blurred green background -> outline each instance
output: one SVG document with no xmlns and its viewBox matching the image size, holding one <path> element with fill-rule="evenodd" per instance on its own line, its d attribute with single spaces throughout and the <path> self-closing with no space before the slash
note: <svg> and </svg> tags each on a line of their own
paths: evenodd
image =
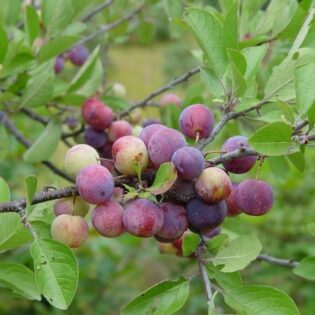
<svg viewBox="0 0 315 315">
<path fill-rule="evenodd" d="M 53 308 L 44 302 L 32 302 L 10 297 L 5 290 L 1 290 L 0 299 L 0 314 L 17 315 L 71 314 L 108 315 L 119 314 L 120 308 L 148 287 L 164 279 L 176 279 L 182 274 L 189 276 L 197 274 L 197 263 L 192 259 L 160 254 L 155 239 L 140 239 L 127 235 L 114 239 L 108 239 L 98 236 L 91 228 L 90 237 L 84 246 L 76 250 L 80 269 L 80 277 L 78 290 L 74 300 L 68 311 L 61 311 Z M 139 100 L 176 76 L 188 70 L 199 62 L 191 53 L 197 46 L 186 30 L 178 26 L 175 22 L 169 23 L 164 4 L 148 11 L 140 17 L 146 24 L 138 24 L 126 32 L 125 27 L 115 30 L 106 41 L 101 38 L 96 41 L 104 41 L 102 51 L 106 67 L 107 80 L 104 87 L 118 82 L 124 85 L 127 91 L 126 100 Z M 310 145 L 307 149 L 305 172 L 300 172 L 286 160 L 281 158 L 268 159 L 263 165 L 260 177 L 272 185 L 275 192 L 275 204 L 271 212 L 262 218 L 252 218 L 244 215 L 226 219 L 223 226 L 226 233 L 254 234 L 261 240 L 265 253 L 278 257 L 298 260 L 306 256 L 315 255 L 315 242 L 307 230 L 307 224 L 315 221 L 315 162 L 315 150 Z M 302 314 L 315 314 L 315 287 L 313 283 L 302 279 L 283 267 L 269 265 L 263 262 L 255 262 L 241 273 L 245 284 L 263 284 L 275 286 L 285 291 L 293 297 Z M 40 180 L 40 187 L 51 184 L 62 186 L 69 183 L 59 179 L 42 165 L 30 165 L 23 162 L 21 158 L 24 150 L 13 138 L 9 137 L 10 153 L 0 164 L 0 174 L 8 182 L 13 194 L 12 199 L 24 196 L 23 176 L 36 173 Z M 221 114 L 216 105 L 209 102 L 210 96 L 198 75 L 173 91 L 184 99 L 184 106 L 196 101 L 205 103 L 215 110 L 217 121 Z M 196 277 L 192 282 L 191 292 L 185 307 L 178 314 L 191 315 L 206 314 L 207 306 L 201 281 Z M 237 123 L 231 122 L 209 148 L 216 151 L 229 136 L 238 134 L 249 135 L 257 126 L 257 121 L 245 120 L 240 119 Z M 44 127 L 18 115 L 13 119 L 29 139 L 34 140 Z M 270 67 L 278 62 L 277 58 L 286 52 L 286 45 L 280 43 L 275 45 L 267 63 L 260 70 L 259 81 L 264 82 Z M 32 263 L 27 246 L 2 254 L 2 260 L 18 261 L 31 267 Z M 161 114 L 155 109 L 147 109 L 142 111 L 143 118 L 160 118 L 173 127 L 177 127 L 170 118 L 179 116 L 177 110 L 172 108 Z M 61 167 L 66 149 L 61 143 L 52 160 Z M 92 28 L 107 19 L 107 12 L 94 18 Z M 236 182 L 246 177 L 254 177 L 257 171 L 257 167 L 244 176 L 231 176 Z M 64 80 L 77 70 L 67 63 Z M 117 1 L 122 9 L 126 1 Z M 95 46 L 94 42 L 89 44 L 90 51 Z M 139 1 L 131 1 L 127 7 L 131 6 Z M 102 1 L 92 1 L 91 5 L 97 3 Z M 215 4 L 213 0 L 207 3 Z M 123 9 L 117 15 L 127 10 Z"/>
</svg>

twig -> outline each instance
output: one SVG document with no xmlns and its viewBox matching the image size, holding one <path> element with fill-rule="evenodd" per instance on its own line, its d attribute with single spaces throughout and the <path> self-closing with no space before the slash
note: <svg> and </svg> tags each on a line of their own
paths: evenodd
<svg viewBox="0 0 315 315">
<path fill-rule="evenodd" d="M 151 105 L 150 101 L 157 96 L 179 84 L 186 81 L 192 76 L 200 72 L 200 67 L 196 67 L 178 77 L 166 84 L 156 90 L 146 97 L 140 101 L 134 104 L 125 110 L 120 113 L 119 116 L 122 117 L 127 115 L 132 111 L 137 108 L 146 107 L 149 103 L 151 107 Z M 156 106 L 156 103 L 154 103 L 154 106 Z"/>
<path fill-rule="evenodd" d="M 31 110 L 26 108 L 22 108 L 21 111 L 22 112 L 29 117 L 35 121 L 36 121 L 44 125 L 46 125 L 50 122 L 49 121 L 47 118 L 43 117 L 35 112 Z"/>
<path fill-rule="evenodd" d="M 306 126 L 309 124 L 308 120 L 306 119 L 302 121 L 297 124 L 294 128 L 294 134 L 298 134 L 299 132 L 300 131 Z"/>
<path fill-rule="evenodd" d="M 258 261 L 263 261 L 267 262 L 271 264 L 278 265 L 286 267 L 293 268 L 297 267 L 299 264 L 300 263 L 294 260 L 290 260 L 279 258 L 273 257 L 265 254 L 261 254 L 255 259 Z"/>
<path fill-rule="evenodd" d="M 31 142 L 26 139 L 19 131 L 15 126 L 6 116 L 4 112 L 0 112 L 0 123 L 2 123 L 9 132 L 14 135 L 14 136 L 24 147 L 28 148 L 31 146 Z M 56 174 L 67 180 L 73 183 L 73 179 L 57 167 L 52 163 L 48 161 L 42 161 L 43 166 L 44 165 Z"/>
<path fill-rule="evenodd" d="M 106 1 L 102 4 L 101 4 L 93 9 L 93 10 L 86 15 L 82 20 L 82 22 L 86 22 L 88 21 L 95 15 L 112 4 L 113 0 L 108 0 Z"/>
<path fill-rule="evenodd" d="M 76 43 L 76 45 L 80 45 L 84 44 L 89 41 L 94 39 L 96 37 L 105 32 L 107 32 L 115 28 L 125 22 L 131 19 L 141 11 L 144 7 L 144 5 L 141 5 L 136 9 L 132 11 L 128 14 L 117 20 L 109 24 L 104 25 L 100 27 L 93 33 L 85 37 L 81 40 Z"/>
<path fill-rule="evenodd" d="M 202 280 L 207 298 L 207 302 L 210 302 L 212 298 L 212 292 L 210 279 L 209 279 L 205 265 L 206 262 L 205 261 L 203 257 L 204 245 L 200 244 L 196 253 L 198 261 L 199 267 L 200 276 Z"/>
</svg>

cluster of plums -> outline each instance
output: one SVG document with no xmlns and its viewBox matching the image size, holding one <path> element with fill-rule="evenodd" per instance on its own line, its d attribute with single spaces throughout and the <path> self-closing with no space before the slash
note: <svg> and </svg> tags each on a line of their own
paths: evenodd
<svg viewBox="0 0 315 315">
<path fill-rule="evenodd" d="M 73 48 L 64 54 L 59 55 L 55 60 L 54 68 L 54 72 L 57 74 L 61 72 L 64 68 L 64 66 L 65 60 L 69 60 L 73 65 L 78 66 L 82 66 L 88 58 L 89 56 L 89 52 L 87 48 L 83 45 L 78 45 Z"/>
<path fill-rule="evenodd" d="M 121 120 L 116 120 L 112 110 L 99 99 L 91 98 L 82 105 L 82 119 L 89 125 L 85 131 L 85 144 L 78 144 L 69 149 L 65 158 L 65 171 L 76 179 L 76 184 L 80 197 L 76 197 L 59 200 L 55 203 L 55 212 L 56 216 L 51 229 L 54 238 L 72 247 L 80 246 L 88 237 L 88 226 L 83 217 L 87 214 L 90 204 L 95 205 L 92 214 L 92 225 L 98 233 L 106 237 L 116 237 L 126 232 L 139 237 L 154 237 L 160 242 L 160 251 L 166 252 L 164 243 L 171 243 L 175 254 L 181 255 L 182 236 L 187 231 L 202 234 L 206 237 L 212 237 L 219 233 L 219 228 L 226 216 L 235 216 L 241 213 L 257 216 L 263 215 L 272 208 L 273 194 L 271 187 L 264 181 L 251 179 L 247 179 L 238 184 L 231 182 L 228 173 L 241 174 L 248 172 L 256 164 L 256 156 L 237 158 L 223 163 L 224 169 L 209 165 L 201 151 L 187 144 L 185 136 L 192 139 L 204 139 L 210 135 L 214 126 L 214 118 L 212 113 L 205 105 L 197 104 L 186 107 L 181 113 L 179 119 L 179 131 L 157 123 L 148 124 L 135 137 L 131 123 Z M 146 199 L 142 198 L 126 199 L 126 188 L 122 185 L 115 186 L 114 178 L 123 176 L 134 179 L 136 184 L 139 168 L 144 175 L 149 170 L 157 170 L 164 162 L 172 162 L 177 172 L 177 179 L 173 186 L 162 196 Z M 228 139 L 222 146 L 222 154 L 231 152 L 243 147 L 248 148 L 247 138 L 241 136 L 235 136 Z M 145 190 L 152 183 L 145 181 L 134 186 L 138 190 Z"/>
</svg>

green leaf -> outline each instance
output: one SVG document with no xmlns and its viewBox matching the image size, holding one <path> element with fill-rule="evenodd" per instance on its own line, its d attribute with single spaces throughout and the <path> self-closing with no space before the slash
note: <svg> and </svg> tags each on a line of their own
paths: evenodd
<svg viewBox="0 0 315 315">
<path fill-rule="evenodd" d="M 315 92 L 311 82 L 315 75 L 315 63 L 309 63 L 297 67 L 296 70 L 295 75 L 296 93 L 297 103 L 299 107 L 302 114 L 307 113 L 311 107 L 315 100 Z"/>
<path fill-rule="evenodd" d="M 251 235 L 244 235 L 240 236 L 225 247 L 220 249 L 216 256 L 211 259 L 211 260 L 215 266 L 224 265 L 224 267 L 220 270 L 223 272 L 232 272 L 244 269 L 251 261 L 255 260 L 261 251 L 262 247 L 259 241 L 255 236 Z"/>
<path fill-rule="evenodd" d="M 227 64 L 227 55 L 223 45 L 222 38 L 222 26 L 215 16 L 207 11 L 195 8 L 187 9 L 185 20 L 189 26 L 196 38 L 200 46 L 203 50 L 205 54 L 209 67 L 214 70 L 214 71 L 218 77 L 221 77 L 225 71 Z"/>
<path fill-rule="evenodd" d="M 287 124 L 283 122 L 276 122 L 267 125 L 259 129 L 253 134 L 252 134 L 248 140 L 249 144 L 256 150 L 260 153 L 269 156 L 276 156 L 290 154 L 296 152 L 298 149 L 297 145 L 291 140 L 292 132 L 292 128 Z"/>
<path fill-rule="evenodd" d="M 32 76 L 32 77 L 28 82 L 28 84 L 21 99 L 20 107 L 36 107 L 46 105 L 47 102 L 51 100 L 53 93 L 53 80 L 54 76 L 52 71 L 53 67 L 52 61 L 47 63 L 44 63 L 40 69 L 42 71 L 36 71 Z"/>
<path fill-rule="evenodd" d="M 35 194 L 36 194 L 38 181 L 36 176 L 34 175 L 30 175 L 24 178 L 24 182 L 26 187 L 27 193 L 27 197 L 28 205 L 31 205 L 32 202 Z"/>
<path fill-rule="evenodd" d="M 1 225 L 0 234 L 0 251 L 12 249 L 18 247 L 23 244 L 31 240 L 31 235 L 29 231 L 21 222 L 20 216 L 16 213 L 2 213 L 0 216 L 0 227 Z"/>
<path fill-rule="evenodd" d="M 226 49 L 237 49 L 238 47 L 238 1 L 234 0 L 232 0 L 228 11 L 225 17 L 224 22 L 223 28 L 222 37 L 223 44 Z"/>
<path fill-rule="evenodd" d="M 1 177 L 0 178 L 0 202 L 9 202 L 10 200 L 10 189 L 5 180 Z"/>
<path fill-rule="evenodd" d="M 31 270 L 23 265 L 15 263 L 0 263 L 0 285 L 11 289 L 13 293 L 17 294 L 26 298 L 30 300 L 34 300 L 41 301 L 41 296 L 36 284 L 34 274 Z"/>
<path fill-rule="evenodd" d="M 162 194 L 166 192 L 172 187 L 175 182 L 177 178 L 177 174 L 174 163 L 168 162 L 164 162 L 166 163 L 161 164 L 157 172 L 153 183 L 152 186 L 146 189 L 148 191 L 155 195 L 157 195 Z"/>
<path fill-rule="evenodd" d="M 0 126 L 0 140 L 1 138 L 0 147 L 0 161 L 2 161 L 7 155 L 9 151 L 9 138 L 6 129 L 2 123 Z"/>
<path fill-rule="evenodd" d="M 77 90 L 86 83 L 93 74 L 93 72 L 99 53 L 99 46 L 97 46 L 84 64 L 80 69 L 72 80 L 69 86 L 68 93 L 72 92 Z"/>
<path fill-rule="evenodd" d="M 2 26 L 0 26 L 0 64 L 2 64 L 5 58 L 8 47 L 8 38 L 6 32 Z"/>
<path fill-rule="evenodd" d="M 53 220 L 55 217 L 54 210 L 53 212 L 54 201 L 46 201 L 48 202 L 38 204 L 33 207 L 33 211 L 31 212 L 27 218 L 29 222 L 41 221 L 42 222 L 49 224 L 51 224 Z"/>
<path fill-rule="evenodd" d="M 77 262 L 74 255 L 70 249 L 64 245 L 56 241 L 50 239 L 44 238 L 43 239 L 37 238 L 33 243 L 31 247 L 31 254 L 33 258 L 36 281 L 41 292 L 50 304 L 55 307 L 64 310 L 68 308 L 75 294 L 77 288 L 79 272 Z"/>
<path fill-rule="evenodd" d="M 43 1 L 45 2 L 42 6 L 44 21 L 48 31 L 48 35 L 51 37 L 61 32 L 67 28 L 70 24 L 72 20 L 74 11 L 72 1 L 70 0 L 56 0 L 54 1 Z"/>
<path fill-rule="evenodd" d="M 69 93 L 71 94 L 68 94 L 61 96 L 57 98 L 57 102 L 67 105 L 76 106 L 82 106 L 82 105 L 86 99 L 86 97 L 82 95 L 73 94 Z"/>
<path fill-rule="evenodd" d="M 182 246 L 183 255 L 185 256 L 189 256 L 193 254 L 197 249 L 199 245 L 201 240 L 199 235 L 194 233 L 185 233 L 184 236 Z"/>
<path fill-rule="evenodd" d="M 305 159 L 303 154 L 300 151 L 289 155 L 288 156 L 289 161 L 301 172 L 304 172 L 305 168 Z"/>
<path fill-rule="evenodd" d="M 298 266 L 293 269 L 293 272 L 299 276 L 309 280 L 315 281 L 315 257 L 306 257 L 300 261 Z"/>
<path fill-rule="evenodd" d="M 264 95 L 265 93 L 265 98 L 270 100 L 279 101 L 279 100 L 285 102 L 296 98 L 294 79 L 295 67 L 296 62 L 288 57 L 278 65 L 273 68 L 272 73 L 267 82 L 265 88 Z"/>
<path fill-rule="evenodd" d="M 243 312 L 247 315 L 269 315 L 273 314 L 282 315 L 300 315 L 299 311 L 293 300 L 285 293 L 279 290 L 272 287 L 256 285 L 248 285 L 229 290 L 224 292 L 224 297 L 225 301 L 228 305 L 234 309 L 239 312 Z"/>
<path fill-rule="evenodd" d="M 38 57 L 39 61 L 39 62 L 43 62 L 51 58 L 56 57 L 62 53 L 63 53 L 73 46 L 78 40 L 80 38 L 77 36 L 60 36 L 62 37 L 57 37 L 45 44 L 41 49 Z"/>
<path fill-rule="evenodd" d="M 39 19 L 35 8 L 31 5 L 27 5 L 25 11 L 25 28 L 27 39 L 29 44 L 32 45 L 32 44 L 34 40 L 37 36 L 38 35 L 40 26 L 39 25 Z"/>
<path fill-rule="evenodd" d="M 260 68 L 261 63 L 266 53 L 268 46 L 267 44 L 259 46 L 245 48 L 242 52 L 246 60 L 247 67 L 244 76 L 244 78 L 248 81 L 252 80 L 257 73 L 257 72 Z"/>
<path fill-rule="evenodd" d="M 227 244 L 229 239 L 228 235 L 224 234 L 220 234 L 213 237 L 206 241 L 207 248 L 208 252 L 213 253 L 211 254 L 216 254 L 219 249 L 223 246 Z"/>
<path fill-rule="evenodd" d="M 241 276 L 239 272 L 233 272 L 227 273 L 221 272 L 219 268 L 214 266 L 210 263 L 206 265 L 206 266 L 210 279 L 214 279 L 218 282 L 219 286 L 226 290 L 231 289 L 235 287 L 239 287 L 242 286 L 242 281 Z"/>
<path fill-rule="evenodd" d="M 104 104 L 106 104 L 111 108 L 115 110 L 122 110 L 126 109 L 129 105 L 129 102 L 126 100 L 116 96 L 106 95 L 101 99 L 106 103 Z"/>
<path fill-rule="evenodd" d="M 185 303 L 188 297 L 189 293 L 189 282 L 186 278 L 182 277 L 175 281 L 165 281 L 158 284 L 152 287 L 140 295 L 123 308 L 121 312 L 122 315 L 136 315 L 143 314 L 168 315 L 173 314 L 181 308 Z"/>
<path fill-rule="evenodd" d="M 206 87 L 210 92 L 212 94 L 218 99 L 223 98 L 225 94 L 225 92 L 222 84 L 215 74 L 211 69 L 207 68 L 202 68 L 200 72 L 200 76 Z"/>
<path fill-rule="evenodd" d="M 39 137 L 29 149 L 23 154 L 23 160 L 29 163 L 34 163 L 43 161 L 49 159 L 56 149 L 60 139 L 61 135 L 61 128 L 60 123 L 56 119 L 52 119 L 46 127 L 45 129 Z"/>
<path fill-rule="evenodd" d="M 233 89 L 233 94 L 240 96 L 245 92 L 247 85 L 245 80 L 243 76 L 246 70 L 246 61 L 245 59 L 239 51 L 234 50 L 228 50 L 228 54 L 229 62 L 231 66 L 232 73 Z"/>
<path fill-rule="evenodd" d="M 310 128 L 314 128 L 313 127 L 315 123 L 315 102 L 310 108 L 307 114 Z"/>
</svg>

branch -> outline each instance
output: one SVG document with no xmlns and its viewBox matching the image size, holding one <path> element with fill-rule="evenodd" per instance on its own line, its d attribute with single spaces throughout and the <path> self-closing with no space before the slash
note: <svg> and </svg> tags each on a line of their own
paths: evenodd
<svg viewBox="0 0 315 315">
<path fill-rule="evenodd" d="M 297 124 L 294 128 L 294 134 L 298 134 L 303 128 L 309 124 L 308 120 L 306 119 L 302 121 Z"/>
<path fill-rule="evenodd" d="M 202 241 L 196 253 L 199 265 L 199 268 L 200 276 L 202 280 L 207 298 L 207 302 L 210 302 L 212 298 L 212 292 L 210 279 L 209 279 L 205 265 L 206 263 L 203 257 L 204 245 L 202 245 Z"/>
<path fill-rule="evenodd" d="M 142 100 L 134 104 L 125 110 L 120 113 L 119 116 L 122 117 L 127 115 L 132 111 L 137 108 L 141 108 L 149 105 L 151 106 L 151 102 L 150 104 L 149 101 L 166 91 L 171 89 L 177 85 L 188 80 L 190 77 L 200 72 L 200 67 L 196 67 L 176 78 L 165 85 L 159 88 L 155 91 L 153 92 Z M 153 106 L 156 106 L 156 103 L 153 103 Z"/>
<path fill-rule="evenodd" d="M 273 257 L 265 254 L 261 254 L 255 259 L 258 261 L 263 261 L 267 262 L 271 264 L 278 265 L 286 267 L 293 268 L 297 267 L 299 264 L 300 263 L 294 260 L 290 260 L 279 258 Z"/>
<path fill-rule="evenodd" d="M 258 156 L 259 154 L 258 152 L 251 148 L 241 147 L 240 148 L 231 152 L 223 154 L 220 156 L 207 161 L 210 165 L 216 165 L 221 164 L 230 160 L 243 157 L 252 156 Z"/>
<path fill-rule="evenodd" d="M 0 112 L 0 123 L 2 123 L 5 127 L 25 148 L 29 148 L 31 146 L 31 142 L 28 141 L 19 131 L 15 126 L 7 117 L 4 112 Z M 56 174 L 67 180 L 73 183 L 73 179 L 54 165 L 54 164 L 48 161 L 43 161 L 42 164 L 44 165 Z"/>
<path fill-rule="evenodd" d="M 21 111 L 22 112 L 29 117 L 35 121 L 39 122 L 40 123 L 43 125 L 47 125 L 49 122 L 49 120 L 47 118 L 43 117 L 35 112 L 26 108 L 22 108 Z"/>
<path fill-rule="evenodd" d="M 140 12 L 141 12 L 144 7 L 144 5 L 141 5 L 136 9 L 132 11 L 128 14 L 117 20 L 109 24 L 104 25 L 98 28 L 99 29 L 95 32 L 85 37 L 81 40 L 76 43 L 76 45 L 80 45 L 84 44 L 89 41 L 94 39 L 96 37 L 103 33 L 107 32 L 115 28 L 125 22 L 131 19 Z"/>
<path fill-rule="evenodd" d="M 86 22 L 88 21 L 95 15 L 112 4 L 113 0 L 108 0 L 106 1 L 102 4 L 101 4 L 93 9 L 93 10 L 86 15 L 82 20 L 82 22 Z"/>
</svg>

